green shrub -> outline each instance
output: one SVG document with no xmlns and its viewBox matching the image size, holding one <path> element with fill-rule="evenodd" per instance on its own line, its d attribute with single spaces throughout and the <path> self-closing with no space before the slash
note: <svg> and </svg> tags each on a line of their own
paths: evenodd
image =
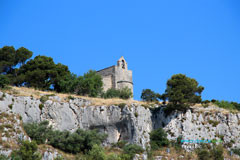
<svg viewBox="0 0 240 160">
<path fill-rule="evenodd" d="M 127 143 L 127 141 L 120 141 L 116 143 L 112 146 L 114 147 L 116 147 L 123 148 Z"/>
<path fill-rule="evenodd" d="M 56 148 L 60 149 L 67 152 L 77 154 L 75 153 L 83 152 L 85 153 L 92 149 L 93 145 L 96 144 L 100 144 L 105 140 L 106 136 L 105 134 L 100 134 L 95 130 L 89 130 L 85 131 L 80 129 L 76 130 L 73 134 L 68 131 L 62 131 L 54 130 L 50 127 L 48 127 L 48 121 L 44 121 L 40 123 L 39 124 L 35 123 L 24 124 L 24 128 L 27 133 L 29 137 L 36 141 L 39 144 L 43 144 L 48 140 L 47 144 L 51 145 Z"/>
<path fill-rule="evenodd" d="M 4 155 L 0 155 L 0 160 L 9 160 L 9 158 L 8 157 Z"/>
<path fill-rule="evenodd" d="M 49 99 L 49 96 L 43 95 L 45 96 L 41 96 L 40 100 L 43 104 L 44 103 Z"/>
<path fill-rule="evenodd" d="M 210 158 L 210 152 L 206 149 L 200 149 L 197 151 L 198 159 L 201 160 L 206 160 Z"/>
<path fill-rule="evenodd" d="M 95 144 L 90 151 L 85 154 L 80 154 L 76 156 L 75 160 L 132 160 L 129 155 L 125 154 L 118 155 L 114 153 L 110 153 L 109 155 L 106 154 L 104 148 L 100 146 Z"/>
<path fill-rule="evenodd" d="M 115 98 L 128 99 L 132 97 L 133 95 L 131 91 L 132 90 L 127 87 L 124 88 L 119 90 L 120 89 L 116 89 L 112 88 L 108 89 L 105 93 L 102 93 L 101 97 L 104 98 Z"/>
<path fill-rule="evenodd" d="M 223 101 L 213 100 L 215 101 L 212 100 L 214 104 L 216 104 L 218 107 L 230 110 L 240 110 L 240 103 L 235 102 L 231 102 L 222 100 Z"/>
<path fill-rule="evenodd" d="M 209 100 L 205 100 L 200 103 L 205 104 L 207 104 L 211 102 Z"/>
<path fill-rule="evenodd" d="M 43 104 L 39 104 L 39 109 L 42 110 L 44 106 Z"/>
<path fill-rule="evenodd" d="M 20 147 L 20 149 L 12 152 L 11 157 L 14 160 L 41 160 L 41 156 L 40 153 L 37 152 L 38 147 L 36 142 L 35 141 L 29 142 L 31 141 L 22 141 Z"/>
<path fill-rule="evenodd" d="M 234 105 L 227 101 L 221 100 L 223 101 L 217 101 L 213 103 L 216 104 L 218 107 L 226 109 L 232 110 L 236 109 Z"/>
<path fill-rule="evenodd" d="M 212 146 L 202 145 L 201 148 L 200 147 L 197 151 L 198 159 L 201 160 L 207 160 L 205 159 L 214 160 L 222 160 L 224 159 L 223 154 L 223 147 L 221 145 L 215 146 L 215 145 L 211 147 Z"/>
<path fill-rule="evenodd" d="M 0 88 L 4 88 L 9 84 L 9 80 L 7 76 L 5 75 L 0 75 Z"/>
<path fill-rule="evenodd" d="M 175 105 L 171 103 L 167 104 L 167 106 L 163 109 L 165 110 L 163 110 L 166 115 L 167 116 L 171 114 L 172 112 L 176 111 L 180 111 L 185 113 L 189 108 L 189 105 L 185 104 L 177 104 Z"/>
<path fill-rule="evenodd" d="M 82 95 L 87 95 L 91 97 L 95 97 L 100 96 L 101 92 L 102 92 L 102 88 L 103 84 L 101 76 L 95 71 L 91 70 L 90 70 L 82 76 L 78 77 L 78 83 L 76 87 L 77 94 Z"/>
<path fill-rule="evenodd" d="M 106 159 L 107 160 L 125 160 L 120 156 L 112 153 L 108 155 Z"/>
<path fill-rule="evenodd" d="M 150 134 L 150 140 L 151 148 L 154 150 L 159 149 L 161 147 L 165 147 L 169 145 L 169 140 L 167 138 L 167 134 L 165 132 L 162 128 L 158 128 L 160 129 L 153 130 Z"/>
<path fill-rule="evenodd" d="M 211 155 L 213 158 L 213 160 L 224 160 L 223 153 L 223 147 L 220 145 L 216 146 L 214 146 L 210 153 L 211 153 Z"/>
<path fill-rule="evenodd" d="M 145 150 L 141 149 L 143 148 L 135 144 L 127 144 L 129 145 L 125 145 L 123 148 L 123 153 L 127 154 L 127 156 L 128 154 L 131 160 L 135 155 L 136 154 L 144 153 L 142 152 Z"/>
<path fill-rule="evenodd" d="M 119 98 L 120 94 L 120 90 L 114 89 L 115 88 L 111 88 L 109 89 L 104 93 L 100 96 L 103 98 Z"/>
<path fill-rule="evenodd" d="M 240 156 L 240 148 L 234 148 L 236 149 L 232 149 L 233 153 L 239 156 Z"/>
<path fill-rule="evenodd" d="M 171 142 L 171 146 L 172 146 L 178 151 L 182 150 L 182 144 L 181 139 L 182 141 L 182 136 L 179 136 L 176 141 L 171 141 L 170 144 Z"/>
<path fill-rule="evenodd" d="M 212 99 L 211 102 L 214 103 L 218 100 Z"/>
<path fill-rule="evenodd" d="M 49 122 L 47 121 L 43 121 L 38 124 L 39 123 L 29 123 L 22 125 L 24 126 L 24 130 L 25 130 L 29 137 L 37 142 L 37 144 L 44 144 L 49 135 L 50 133 L 51 135 L 52 129 L 52 128 L 48 126 Z"/>
<path fill-rule="evenodd" d="M 91 150 L 88 152 L 87 157 L 88 160 L 106 160 L 106 157 L 107 159 L 105 152 L 104 154 L 104 149 L 100 146 L 96 144 L 94 144 Z"/>
<path fill-rule="evenodd" d="M 54 158 L 54 160 L 66 160 L 61 156 L 56 156 L 58 157 Z"/>
<path fill-rule="evenodd" d="M 117 105 L 121 108 L 121 111 L 126 105 L 126 103 L 121 103 Z"/>
<path fill-rule="evenodd" d="M 136 118 L 138 117 L 138 113 L 136 111 L 134 114 Z"/>
<path fill-rule="evenodd" d="M 100 144 L 105 140 L 106 136 L 107 135 L 99 134 L 94 130 L 88 130 L 86 131 L 79 129 L 76 132 L 72 133 L 71 133 L 67 131 L 59 132 L 61 131 L 54 131 L 52 136 L 49 140 L 48 144 L 52 145 L 53 147 L 58 148 L 62 150 L 67 152 L 76 154 L 77 153 L 82 152 L 86 153 L 87 151 L 91 150 L 94 144 Z"/>
<path fill-rule="evenodd" d="M 9 108 L 12 109 L 13 105 L 14 104 L 12 104 L 8 105 Z"/>
<path fill-rule="evenodd" d="M 72 96 L 68 96 L 69 101 L 70 100 L 74 100 L 74 97 Z"/>
<path fill-rule="evenodd" d="M 122 89 L 121 88 L 119 98 L 124 99 L 128 99 L 133 97 L 133 94 L 130 88 L 126 87 Z"/>
<path fill-rule="evenodd" d="M 213 127 L 215 127 L 221 122 L 218 121 L 210 120 L 208 121 L 211 125 L 212 124 Z"/>
</svg>

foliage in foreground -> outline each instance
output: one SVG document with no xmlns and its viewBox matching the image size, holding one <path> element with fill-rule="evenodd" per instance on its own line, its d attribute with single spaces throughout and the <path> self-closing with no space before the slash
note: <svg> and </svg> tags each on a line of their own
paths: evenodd
<svg viewBox="0 0 240 160">
<path fill-rule="evenodd" d="M 132 90 L 127 87 L 126 87 L 122 89 L 117 89 L 111 88 L 106 91 L 106 92 L 101 95 L 102 98 L 114 98 L 127 99 L 131 98 L 133 95 L 134 94 L 130 91 Z"/>
<path fill-rule="evenodd" d="M 68 131 L 62 131 L 54 130 L 50 127 L 48 127 L 48 121 L 44 121 L 38 124 L 36 123 L 32 123 L 24 124 L 24 128 L 29 137 L 36 141 L 39 144 L 44 144 L 46 143 L 53 146 L 54 147 L 62 150 L 69 153 L 74 153 L 74 154 L 82 152 L 87 152 L 92 149 L 93 145 L 95 144 L 99 145 L 105 140 L 106 136 L 107 135 L 97 133 L 97 131 L 93 130 L 89 130 L 85 131 L 80 129 L 76 130 L 73 134 Z"/>
</svg>

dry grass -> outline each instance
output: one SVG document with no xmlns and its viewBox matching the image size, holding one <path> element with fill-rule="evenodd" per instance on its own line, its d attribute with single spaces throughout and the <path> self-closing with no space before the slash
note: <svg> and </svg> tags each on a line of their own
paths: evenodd
<svg viewBox="0 0 240 160">
<path fill-rule="evenodd" d="M 205 109 L 202 105 L 203 104 L 196 104 L 190 108 L 195 109 L 193 110 L 201 113 L 205 112 L 214 113 L 222 112 L 221 113 L 226 115 L 230 113 L 239 113 L 239 111 L 237 110 L 230 110 L 222 108 L 220 108 L 214 104 L 212 103 L 209 104 L 210 107 L 206 107 Z"/>
<path fill-rule="evenodd" d="M 107 99 L 100 98 L 96 98 L 84 96 L 80 96 L 75 94 L 71 94 L 59 93 L 51 91 L 42 91 L 31 88 L 21 87 L 10 87 L 12 88 L 3 92 L 5 92 L 12 95 L 19 96 L 24 96 L 38 98 L 38 99 L 41 98 L 42 95 L 55 95 L 61 98 L 63 102 L 64 101 L 68 101 L 68 97 L 70 96 L 76 98 L 80 98 L 88 100 L 92 102 L 92 105 L 100 106 L 101 105 L 105 105 L 110 106 L 108 105 L 122 104 L 120 103 L 129 105 L 133 104 L 142 105 L 150 105 L 150 104 L 145 102 L 133 100 L 132 99 L 126 100 L 121 99 L 117 98 Z"/>
<path fill-rule="evenodd" d="M 59 93 L 52 91 L 45 91 L 37 90 L 33 88 L 19 87 L 8 87 L 9 89 L 2 91 L 9 94 L 17 96 L 23 96 L 32 97 L 40 99 L 42 95 L 55 95 L 61 98 L 63 102 L 65 102 L 69 101 L 69 98 L 68 97 L 80 98 L 85 99 L 91 101 L 92 105 L 99 106 L 105 105 L 108 106 L 112 105 L 125 104 L 130 105 L 132 104 L 141 105 L 145 107 L 152 107 L 156 104 L 162 104 L 162 102 L 154 103 L 149 103 L 141 101 L 137 101 L 132 99 L 126 100 L 121 99 L 117 98 L 107 99 L 100 98 L 96 98 L 84 96 L 80 96 L 75 94 L 71 94 Z M 206 108 L 201 104 L 195 104 L 195 105 L 190 108 L 192 108 L 196 111 L 203 112 L 208 111 L 212 113 L 215 113 L 220 112 L 224 114 L 235 113 L 239 113 L 239 111 L 231 110 L 232 111 L 222 108 L 220 108 L 214 104 L 212 103 L 208 103 L 210 104 L 208 105 L 212 107 L 207 107 Z"/>
</svg>

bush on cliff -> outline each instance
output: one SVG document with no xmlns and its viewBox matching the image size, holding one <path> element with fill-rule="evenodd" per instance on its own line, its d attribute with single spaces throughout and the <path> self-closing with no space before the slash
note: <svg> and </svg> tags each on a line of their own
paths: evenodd
<svg viewBox="0 0 240 160">
<path fill-rule="evenodd" d="M 29 123 L 22 125 L 24 126 L 24 130 L 25 130 L 29 137 L 36 141 L 37 144 L 44 144 L 46 141 L 48 137 L 51 133 L 52 132 L 52 128 L 48 126 L 49 122 L 47 121 L 43 121 L 39 123 Z"/>
<path fill-rule="evenodd" d="M 96 97 L 100 95 L 102 91 L 102 88 L 103 84 L 101 76 L 99 74 L 98 75 L 96 71 L 90 70 L 82 76 L 78 77 L 78 82 L 76 88 L 76 90 L 77 94 L 82 95 L 86 95 L 92 97 Z"/>
<path fill-rule="evenodd" d="M 134 159 L 132 158 L 136 155 L 134 154 L 139 154 L 143 153 L 144 149 L 143 151 L 143 148 L 135 144 L 127 144 L 129 145 L 125 145 L 123 148 L 123 152 L 126 154 L 126 158 L 128 155 L 130 159 Z"/>
<path fill-rule="evenodd" d="M 112 88 L 108 89 L 105 93 L 102 93 L 101 97 L 104 98 L 115 98 L 128 99 L 132 97 L 133 95 L 134 94 L 130 91 L 132 90 L 127 87 L 126 87 L 122 89 L 116 89 Z"/>
<path fill-rule="evenodd" d="M 215 104 L 219 107 L 222 108 L 232 110 L 240 110 L 240 104 L 236 102 L 231 102 L 222 100 L 222 101 L 215 100 L 214 103 Z"/>
<path fill-rule="evenodd" d="M 20 147 L 19 150 L 17 150 L 13 151 L 11 155 L 11 159 L 16 160 L 40 160 L 42 159 L 40 153 L 37 152 L 38 147 L 36 142 L 35 141 L 29 142 L 31 141 L 23 141 L 20 143 Z"/>
<path fill-rule="evenodd" d="M 161 96 L 157 93 L 156 93 L 150 89 L 143 89 L 141 96 L 141 98 L 143 101 L 150 102 L 158 101 L 158 98 Z"/>
<path fill-rule="evenodd" d="M 78 129 L 73 133 L 68 132 L 70 131 L 63 131 L 53 130 L 50 126 L 49 128 L 48 123 L 49 122 L 45 121 L 38 124 L 36 123 L 32 123 L 24 124 L 24 128 L 29 137 L 36 141 L 37 141 L 38 144 L 42 144 L 46 143 L 53 146 L 54 147 L 70 153 L 74 153 L 75 154 L 81 152 L 87 152 L 92 149 L 93 145 L 96 144 L 100 145 L 104 140 L 105 140 L 106 136 L 105 134 L 99 134 L 97 131 L 93 130 L 89 130 L 85 131 L 80 129 Z"/>
<path fill-rule="evenodd" d="M 201 160 L 209 159 L 210 160 L 223 160 L 224 158 L 223 153 L 223 149 L 222 145 L 216 145 L 210 146 L 210 147 L 209 149 L 206 145 L 202 145 L 200 149 L 199 147 L 196 151 L 197 155 L 198 155 L 198 159 Z"/>
<path fill-rule="evenodd" d="M 161 147 L 165 147 L 169 145 L 169 140 L 167 138 L 167 133 L 161 128 L 157 128 L 159 129 L 153 130 L 150 134 L 150 140 L 151 148 L 154 150 L 156 150 L 160 148 Z"/>
</svg>

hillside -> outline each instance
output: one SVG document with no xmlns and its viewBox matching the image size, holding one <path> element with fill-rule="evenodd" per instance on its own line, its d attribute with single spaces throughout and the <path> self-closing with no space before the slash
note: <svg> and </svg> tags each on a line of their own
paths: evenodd
<svg viewBox="0 0 240 160">
<path fill-rule="evenodd" d="M 150 137 L 149 133 L 153 130 L 161 127 L 166 131 L 168 140 L 174 140 L 181 136 L 183 140 L 199 140 L 203 139 L 214 140 L 218 140 L 217 144 L 223 144 L 226 149 L 224 153 L 225 158 L 232 159 L 237 159 L 236 156 L 229 157 L 229 150 L 235 147 L 240 149 L 240 113 L 235 111 L 231 111 L 220 108 L 213 105 L 206 107 L 199 105 L 192 106 L 186 113 L 175 112 L 169 115 L 164 114 L 164 105 L 160 104 L 149 104 L 142 102 L 131 100 L 109 99 L 91 98 L 65 94 L 57 94 L 53 92 L 47 92 L 37 91 L 33 89 L 12 87 L 12 89 L 0 92 L 1 132 L 1 153 L 9 155 L 11 151 L 17 148 L 17 137 L 23 137 L 23 139 L 30 139 L 21 127 L 22 123 L 48 121 L 53 128 L 62 131 L 67 130 L 73 132 L 79 128 L 86 130 L 91 129 L 97 129 L 101 132 L 107 134 L 107 138 L 103 145 L 108 148 L 113 144 L 123 141 L 139 145 L 144 149 L 150 148 Z M 196 154 L 192 151 L 200 145 L 195 143 L 190 144 L 186 142 L 181 145 L 186 149 L 179 152 L 172 148 L 169 155 L 164 148 L 153 153 L 155 159 L 160 159 L 166 157 L 178 159 L 196 159 Z M 52 149 L 49 157 L 43 150 L 41 153 L 46 155 L 44 159 L 53 159 L 53 155 L 55 151 L 60 154 L 63 153 L 51 147 L 46 147 Z M 146 153 L 139 157 L 146 159 Z"/>
</svg>

